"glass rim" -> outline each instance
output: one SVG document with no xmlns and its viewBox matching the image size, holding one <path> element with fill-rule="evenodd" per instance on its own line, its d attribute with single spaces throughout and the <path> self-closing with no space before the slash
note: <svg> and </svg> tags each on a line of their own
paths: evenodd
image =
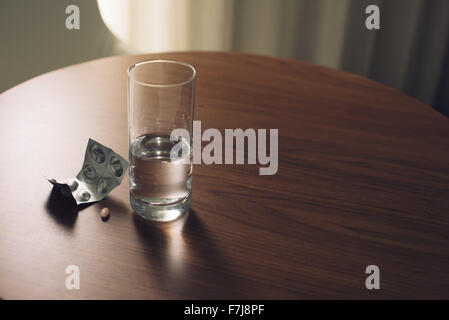
<svg viewBox="0 0 449 320">
<path fill-rule="evenodd" d="M 187 63 L 179 61 L 174 60 L 156 59 L 147 60 L 136 63 L 130 66 L 127 70 L 127 74 L 129 79 L 139 84 L 144 86 L 155 87 L 168 87 L 179 86 L 184 85 L 193 81 L 196 77 L 196 69 L 191 65 Z M 148 64 L 152 64 L 153 63 L 167 63 L 180 65 L 188 68 L 192 71 L 192 75 L 186 80 L 178 82 L 165 84 L 158 84 L 146 82 L 138 80 L 131 74 L 132 70 L 140 66 Z"/>
</svg>

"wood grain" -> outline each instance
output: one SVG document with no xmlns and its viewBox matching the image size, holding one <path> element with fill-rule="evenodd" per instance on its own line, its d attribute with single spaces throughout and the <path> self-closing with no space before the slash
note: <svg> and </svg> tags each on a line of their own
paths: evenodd
<svg viewBox="0 0 449 320">
<path fill-rule="evenodd" d="M 449 298 L 449 120 L 427 106 L 390 88 L 354 75 L 297 61 L 242 54 L 191 52 L 106 58 L 61 69 L 30 80 L 0 95 L 0 298 L 84 299 L 250 298 L 271 299 L 344 298 L 376 299 L 381 298 Z M 194 165 L 192 211 L 183 219 L 167 224 L 147 223 L 133 214 L 128 201 L 128 184 L 126 180 L 103 201 L 90 206 L 74 207 L 50 188 L 43 175 L 65 178 L 74 176 L 80 169 L 88 137 L 95 139 L 127 157 L 126 68 L 133 63 L 154 58 L 175 59 L 193 64 L 198 71 L 196 96 L 195 119 L 202 120 L 202 128 L 279 128 L 279 170 L 275 176 L 258 176 L 258 165 Z M 379 266 L 381 273 L 381 289 L 370 291 L 365 288 L 365 267 L 372 264 Z M 72 264 L 79 265 L 81 274 L 81 290 L 67 290 L 65 268 Z M 100 211 L 105 207 L 110 208 L 110 220 L 101 222 Z"/>
</svg>

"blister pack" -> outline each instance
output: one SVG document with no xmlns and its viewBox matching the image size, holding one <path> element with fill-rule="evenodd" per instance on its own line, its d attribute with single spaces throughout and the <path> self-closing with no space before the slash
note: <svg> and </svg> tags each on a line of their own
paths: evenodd
<svg viewBox="0 0 449 320">
<path fill-rule="evenodd" d="M 97 142 L 90 138 L 85 153 L 83 165 L 81 170 L 75 178 L 70 178 L 65 180 L 59 181 L 49 178 L 46 179 L 55 186 L 61 189 L 63 194 L 74 198 L 77 204 L 81 204 L 93 202 L 101 200 L 111 191 L 121 183 L 129 165 L 128 161 L 112 150 Z"/>
</svg>

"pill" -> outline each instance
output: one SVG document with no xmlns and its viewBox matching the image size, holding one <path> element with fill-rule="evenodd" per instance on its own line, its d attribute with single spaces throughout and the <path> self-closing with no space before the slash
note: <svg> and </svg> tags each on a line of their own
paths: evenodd
<svg viewBox="0 0 449 320">
<path fill-rule="evenodd" d="M 78 201 L 83 202 L 88 201 L 91 197 L 90 193 L 86 192 L 84 192 L 78 197 Z"/>
<path fill-rule="evenodd" d="M 96 163 L 101 164 L 105 161 L 105 157 L 106 158 L 104 153 L 100 146 L 96 144 L 92 144 L 89 149 L 89 152 L 91 157 Z"/>
<path fill-rule="evenodd" d="M 98 174 L 93 166 L 89 165 L 86 165 L 83 172 L 84 179 L 88 182 L 91 183 L 97 179 L 98 178 Z"/>
<path fill-rule="evenodd" d="M 69 186 L 71 192 L 74 192 L 78 187 L 78 183 L 76 181 L 72 181 Z"/>
<path fill-rule="evenodd" d="M 117 156 L 112 156 L 110 160 L 110 166 L 113 173 L 116 177 L 120 177 L 123 173 L 123 167 L 120 160 Z"/>
<path fill-rule="evenodd" d="M 109 218 L 109 209 L 105 207 L 105 208 L 102 209 L 100 213 L 101 217 L 101 218 L 104 222 L 108 220 Z"/>
</svg>

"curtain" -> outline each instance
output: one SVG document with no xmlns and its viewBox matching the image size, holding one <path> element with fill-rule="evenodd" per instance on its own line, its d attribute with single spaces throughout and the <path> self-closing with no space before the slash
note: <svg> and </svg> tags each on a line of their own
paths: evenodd
<svg viewBox="0 0 449 320">
<path fill-rule="evenodd" d="M 104 20 L 114 33 L 138 52 L 156 52 L 186 50 L 213 50 L 246 52 L 292 58 L 336 68 L 361 75 L 395 88 L 449 114 L 449 56 L 448 52 L 449 34 L 449 1 L 444 0 L 231 0 L 131 0 L 126 2 L 119 0 L 98 0 Z M 381 30 L 367 30 L 365 26 L 365 7 L 373 4 L 378 5 L 381 13 Z M 118 21 L 127 27 L 116 27 Z"/>
</svg>

